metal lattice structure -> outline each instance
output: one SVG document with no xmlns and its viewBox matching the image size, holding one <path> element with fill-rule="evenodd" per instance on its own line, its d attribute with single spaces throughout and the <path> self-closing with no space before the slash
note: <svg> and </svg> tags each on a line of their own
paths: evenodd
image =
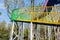
<svg viewBox="0 0 60 40">
<path fill-rule="evenodd" d="M 50 12 L 50 13 L 48 12 L 48 10 L 46 9 L 47 11 L 46 12 L 42 12 L 43 7 L 34 7 L 34 11 L 32 11 L 33 6 L 32 8 L 21 8 L 21 9 L 18 8 L 18 9 L 16 9 L 12 11 L 12 18 L 11 18 L 12 20 L 18 20 L 18 21 L 27 21 L 27 22 L 38 22 L 38 23 L 57 24 L 59 25 L 60 23 L 58 22 L 58 19 L 59 19 L 59 14 L 60 12 L 56 10 L 59 10 L 57 8 L 59 8 L 59 7 L 53 7 L 53 6 L 52 7 L 47 7 L 47 8 L 54 8 L 52 9 L 52 12 Z M 45 19 L 46 16 L 48 16 L 49 17 L 49 19 Z M 53 18 L 53 20 L 55 20 L 55 21 L 51 21 L 52 18 Z M 42 16 L 43 18 L 41 18 Z M 49 16 L 48 13 L 49 13 Z M 43 15 L 42 15 L 43 14 Z M 44 16 L 45 16 L 45 17 Z M 49 20 L 50 19 L 50 20 Z"/>
<path fill-rule="evenodd" d="M 15 9 L 12 11 L 12 14 L 11 14 L 11 19 L 13 21 L 13 26 L 12 26 L 11 35 L 10 35 L 10 40 L 14 40 L 17 36 L 18 40 L 24 40 L 24 37 L 23 36 L 24 36 L 24 28 L 25 27 L 23 22 L 29 22 L 30 23 L 28 29 L 29 30 L 29 34 L 28 34 L 28 40 L 33 40 L 33 38 L 35 34 L 35 38 L 36 38 L 36 40 L 46 40 L 47 37 L 48 37 L 48 40 L 53 40 L 51 39 L 51 33 L 52 31 L 51 31 L 51 26 L 60 26 L 60 22 L 57 21 L 59 20 L 59 13 L 60 13 L 60 11 L 57 11 L 59 7 L 52 7 L 52 11 L 51 12 L 48 12 L 48 10 L 46 9 L 46 12 L 42 12 L 43 7 L 38 7 L 38 6 L 34 7 L 34 11 L 32 11 L 32 9 L 33 7 L 31 8 L 30 6 L 29 8 L 18 8 L 18 9 Z M 17 33 L 15 38 L 13 38 L 13 34 L 14 34 L 14 21 L 19 21 L 22 22 L 22 28 L 20 24 L 20 27 L 19 27 L 19 35 Z M 43 34 L 44 38 L 40 37 L 41 34 L 40 35 L 41 31 L 40 31 L 41 29 L 40 29 L 41 27 L 37 25 L 36 28 L 35 27 L 33 29 L 34 23 L 38 24 L 39 23 L 40 25 L 43 24 L 45 26 L 45 29 L 43 33 L 45 33 Z M 46 31 L 47 29 L 46 29 L 48 25 L 48 36 L 47 36 L 47 32 Z M 46 7 L 46 8 L 50 8 L 50 7 Z M 34 30 L 36 30 L 35 32 Z M 48 13 L 50 13 L 48 14 Z M 44 14 L 42 15 L 42 14 Z M 51 19 L 53 19 L 51 20 Z M 38 27 L 37 27 L 38 26 Z M 54 30 L 55 30 L 55 29 Z M 55 32 L 55 31 L 54 31 Z M 56 34 L 55 35 L 56 35 Z M 21 35 L 21 36 L 20 36 Z"/>
</svg>

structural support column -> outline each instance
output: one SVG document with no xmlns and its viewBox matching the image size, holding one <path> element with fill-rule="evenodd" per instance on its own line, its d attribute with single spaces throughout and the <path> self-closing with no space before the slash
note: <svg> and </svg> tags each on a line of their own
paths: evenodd
<svg viewBox="0 0 60 40">
<path fill-rule="evenodd" d="M 57 30 L 56 32 L 57 27 L 54 27 L 54 30 L 55 40 L 57 40 Z"/>
<path fill-rule="evenodd" d="M 28 40 L 30 40 L 30 24 L 29 22 L 28 31 Z"/>
<path fill-rule="evenodd" d="M 45 32 L 45 40 L 46 40 L 46 25 L 44 26 Z"/>
<path fill-rule="evenodd" d="M 58 32 L 57 35 L 57 40 L 60 40 L 60 27 L 58 27 L 57 32 Z"/>
<path fill-rule="evenodd" d="M 25 23 L 21 22 L 17 24 L 19 25 L 19 30 L 18 39 L 20 40 L 24 40 L 24 24 Z"/>
<path fill-rule="evenodd" d="M 51 40 L 51 26 L 48 26 L 48 40 Z"/>
<path fill-rule="evenodd" d="M 23 38 L 24 38 L 24 22 L 23 24 Z M 24 39 L 23 39 L 23 40 L 24 40 Z"/>
<path fill-rule="evenodd" d="M 20 40 L 20 27 L 21 27 L 18 23 L 19 28 L 18 32 L 19 30 L 18 39 L 19 40 Z"/>
<path fill-rule="evenodd" d="M 30 40 L 33 40 L 33 33 L 32 35 L 33 28 L 32 30 L 33 24 L 32 26 L 33 23 L 31 21 L 30 33 Z"/>
<path fill-rule="evenodd" d="M 24 23 L 22 21 L 22 26 L 21 30 L 22 28 L 21 37 L 22 37 L 21 40 L 25 40 L 23 39 L 24 37 Z"/>
<path fill-rule="evenodd" d="M 37 34 L 36 32 L 37 36 L 36 34 L 36 40 L 40 40 L 40 25 L 37 24 L 37 32 L 36 30 Z"/>
<path fill-rule="evenodd" d="M 13 36 L 14 28 L 14 20 L 13 22 L 10 34 L 10 40 L 13 40 Z"/>
</svg>

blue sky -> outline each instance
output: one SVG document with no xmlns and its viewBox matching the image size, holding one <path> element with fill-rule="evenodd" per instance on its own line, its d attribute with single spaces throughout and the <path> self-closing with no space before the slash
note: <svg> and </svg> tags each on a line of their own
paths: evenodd
<svg viewBox="0 0 60 40">
<path fill-rule="evenodd" d="M 10 21 L 7 15 L 7 13 L 6 9 L 4 5 L 4 0 L 0 0 L 0 11 L 2 14 L 0 17 L 0 22 L 5 21 L 6 21 L 7 24 L 11 22 Z"/>
</svg>

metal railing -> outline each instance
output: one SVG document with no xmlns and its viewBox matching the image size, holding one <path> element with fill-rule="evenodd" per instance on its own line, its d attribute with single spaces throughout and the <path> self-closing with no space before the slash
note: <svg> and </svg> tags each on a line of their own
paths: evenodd
<svg viewBox="0 0 60 40">
<path fill-rule="evenodd" d="M 60 16 L 59 12 L 60 14 L 60 10 L 59 6 L 55 7 L 57 6 L 52 7 L 54 6 L 50 6 L 45 8 L 47 9 L 43 11 L 42 11 L 44 7 L 34 7 L 24 8 L 20 8 L 13 10 L 12 15 L 12 20 L 27 21 L 32 22 L 30 21 L 34 22 L 38 22 L 49 23 L 55 24 L 53 23 L 60 24 L 58 21 Z M 14 20 L 13 18 L 14 16 Z M 49 11 L 50 11 L 50 12 L 49 13 Z"/>
</svg>

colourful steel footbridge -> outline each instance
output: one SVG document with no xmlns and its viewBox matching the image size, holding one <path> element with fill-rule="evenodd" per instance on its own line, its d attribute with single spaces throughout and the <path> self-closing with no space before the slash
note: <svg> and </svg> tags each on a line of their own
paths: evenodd
<svg viewBox="0 0 60 40">
<path fill-rule="evenodd" d="M 20 22 L 19 21 L 22 22 L 22 26 L 20 25 L 19 29 L 22 31 L 19 31 L 20 34 L 21 34 L 21 36 L 19 40 L 23 40 L 24 37 L 22 37 L 22 36 L 24 32 L 24 23 L 23 22 L 30 22 L 31 23 L 28 29 L 29 30 L 29 37 L 28 37 L 29 39 L 28 40 L 33 40 L 33 23 L 36 23 L 36 24 L 39 23 L 39 24 L 43 24 L 45 26 L 45 30 L 44 30 L 45 31 L 45 35 L 44 36 L 45 37 L 45 40 L 46 40 L 46 25 L 48 26 L 48 40 L 51 40 L 51 36 L 50 36 L 51 35 L 51 29 L 50 29 L 51 28 L 51 25 L 54 25 L 54 26 L 60 26 L 60 7 L 59 6 L 54 6 L 55 4 L 59 4 L 60 2 L 59 0 L 57 1 L 57 0 L 54 0 L 52 1 L 52 0 L 45 0 L 46 2 L 44 3 L 44 7 L 43 6 L 35 6 L 33 5 L 34 7 L 31 6 L 31 7 L 23 7 L 23 8 L 17 8 L 12 10 L 12 13 L 11 13 L 11 19 L 13 21 L 13 25 L 12 24 L 11 35 L 10 35 L 10 40 L 14 40 L 17 37 L 19 38 L 18 36 L 19 34 L 18 35 L 17 34 L 15 38 L 13 38 L 13 34 L 14 34 L 14 21 Z M 37 33 L 36 34 L 37 36 L 36 36 L 36 40 L 38 40 L 39 39 L 39 36 L 37 34 L 40 33 L 38 30 L 40 30 L 40 27 L 37 27 L 37 25 L 36 26 L 37 28 L 36 29 L 37 29 Z M 51 9 L 52 8 L 52 9 Z M 49 26 L 50 25 L 50 26 Z M 21 28 L 22 27 L 22 28 Z"/>
<path fill-rule="evenodd" d="M 18 35 L 17 34 L 15 38 L 13 38 L 13 34 L 14 34 L 14 23 L 16 20 L 18 23 L 19 21 L 22 22 L 22 26 L 20 25 L 20 27 L 19 28 L 21 31 L 18 32 L 22 35 L 20 36 L 21 38 L 20 39 L 23 40 L 24 37 L 22 37 L 24 35 L 24 27 L 26 27 L 24 26 L 24 22 L 26 22 L 26 23 L 29 22 L 31 24 L 29 25 L 28 30 L 29 30 L 29 36 L 28 36 L 28 40 L 30 39 L 30 40 L 33 40 L 33 25 L 34 25 L 34 22 L 36 24 L 35 26 L 37 27 L 36 29 L 37 29 L 37 33 L 39 33 L 39 31 L 38 30 L 41 30 L 39 29 L 40 27 L 37 27 L 38 22 L 40 25 L 43 24 L 45 26 L 44 28 L 45 28 L 45 36 L 44 36 L 46 40 L 46 26 L 48 26 L 48 40 L 50 40 L 51 39 L 51 36 L 50 36 L 51 35 L 51 29 L 50 29 L 52 25 L 54 28 L 58 26 L 60 26 L 60 7 L 59 6 L 48 6 L 48 7 L 47 6 L 45 11 L 43 11 L 43 9 L 44 7 L 41 6 L 28 7 L 28 8 L 24 7 L 23 8 L 17 8 L 17 9 L 12 10 L 11 19 L 13 21 L 12 29 L 11 30 L 10 40 L 12 40 L 15 39 L 17 37 L 19 38 L 18 36 L 19 34 Z M 37 40 L 39 39 L 39 36 L 36 36 L 36 38 Z M 50 8 L 52 8 L 51 12 L 49 12 Z M 57 34 L 59 33 L 59 29 Z M 37 35 L 37 34 L 35 33 Z M 49 10 L 48 10 L 49 9 Z M 54 27 L 55 26 L 55 27 Z"/>
<path fill-rule="evenodd" d="M 60 10 L 58 5 L 58 7 L 54 6 L 55 7 L 51 6 L 45 8 L 53 8 L 52 9 L 51 13 L 50 11 L 49 13 L 47 9 L 46 10 L 46 12 L 41 11 L 43 10 L 43 9 L 42 5 L 41 7 L 36 6 L 36 7 L 23 8 L 18 8 L 13 10 L 11 15 L 11 19 L 17 21 L 32 22 L 39 23 L 52 24 L 57 25 L 55 24 L 60 25 L 60 22 L 57 21 L 60 20 L 59 18 L 60 16 Z M 31 9 L 35 8 L 34 9 L 34 10 Z"/>
</svg>

